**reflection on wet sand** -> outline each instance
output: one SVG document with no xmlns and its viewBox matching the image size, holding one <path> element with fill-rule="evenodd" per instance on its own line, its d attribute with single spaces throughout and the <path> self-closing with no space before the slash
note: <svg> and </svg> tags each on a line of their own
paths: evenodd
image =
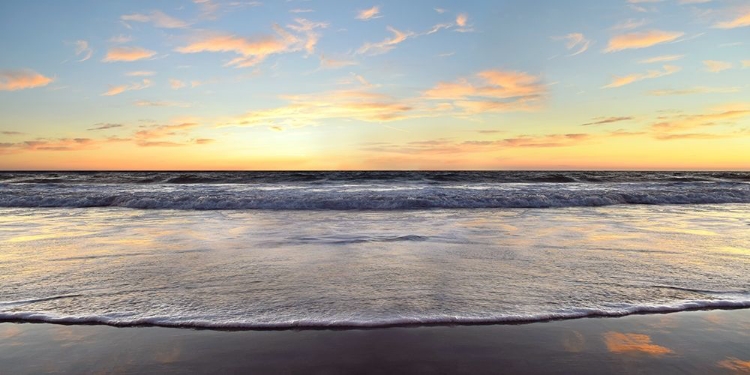
<svg viewBox="0 0 750 375">
<path fill-rule="evenodd" d="M 717 365 L 722 368 L 726 369 L 740 373 L 745 373 L 750 374 L 750 361 L 744 361 L 733 357 L 729 357 L 724 360 L 720 361 Z"/>
<path fill-rule="evenodd" d="M 640 353 L 658 356 L 673 353 L 671 349 L 659 345 L 653 344 L 650 335 L 641 334 L 612 332 L 607 332 L 603 334 L 604 340 L 608 350 L 613 353 Z"/>
<path fill-rule="evenodd" d="M 586 341 L 584 335 L 577 331 L 572 331 L 567 333 L 563 339 L 563 347 L 566 352 L 577 353 L 583 352 L 586 348 Z"/>
</svg>

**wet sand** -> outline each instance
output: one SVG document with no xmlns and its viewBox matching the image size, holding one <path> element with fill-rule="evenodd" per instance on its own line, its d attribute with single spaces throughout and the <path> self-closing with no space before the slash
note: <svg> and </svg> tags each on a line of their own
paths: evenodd
<svg viewBox="0 0 750 375">
<path fill-rule="evenodd" d="M 2 323 L 0 327 L 0 374 L 62 373 L 295 373 L 318 374 L 357 373 L 464 373 L 564 374 L 641 373 L 665 374 L 678 373 L 750 373 L 750 310 L 687 312 L 657 315 L 637 315 L 620 318 L 594 318 L 515 325 L 416 327 L 358 330 L 251 331 L 217 331 L 150 327 L 120 328 L 106 326 Z"/>
</svg>

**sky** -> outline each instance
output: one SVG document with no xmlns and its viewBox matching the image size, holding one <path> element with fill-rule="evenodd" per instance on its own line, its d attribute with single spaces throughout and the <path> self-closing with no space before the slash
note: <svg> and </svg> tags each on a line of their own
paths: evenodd
<svg viewBox="0 0 750 375">
<path fill-rule="evenodd" d="M 411 169 L 511 170 L 524 169 L 750 170 L 750 3 L 746 0 L 636 0 L 350 1 L 336 0 L 14 1 L 0 1 L 0 146 L 0 170 L 388 170 Z"/>
</svg>

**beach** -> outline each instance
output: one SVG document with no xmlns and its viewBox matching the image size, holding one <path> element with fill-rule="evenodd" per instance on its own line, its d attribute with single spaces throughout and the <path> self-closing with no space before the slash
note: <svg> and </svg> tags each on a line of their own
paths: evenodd
<svg viewBox="0 0 750 375">
<path fill-rule="evenodd" d="M 750 313 L 747 309 L 726 311 L 705 311 L 650 315 L 635 315 L 619 318 L 594 318 L 509 325 L 497 325 L 383 328 L 379 329 L 324 330 L 221 331 L 150 327 L 122 328 L 94 325 L 0 324 L 0 362 L 6 374 L 61 373 L 95 373 L 118 374 L 153 373 L 296 373 L 319 374 L 358 373 L 366 374 L 431 373 L 597 374 L 671 374 L 684 373 L 707 374 L 738 374 L 750 372 Z"/>
<path fill-rule="evenodd" d="M 167 372 L 346 373 L 716 373 L 747 370 L 750 326 L 748 278 L 750 274 L 750 176 L 741 173 L 591 172 L 387 172 L 231 173 L 74 172 L 68 173 L 5 173 L 0 200 L 0 330 L 3 373 L 163 373 Z"/>
</svg>

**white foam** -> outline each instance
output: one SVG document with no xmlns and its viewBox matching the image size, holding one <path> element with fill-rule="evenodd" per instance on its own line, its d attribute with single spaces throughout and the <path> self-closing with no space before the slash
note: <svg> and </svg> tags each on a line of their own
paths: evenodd
<svg viewBox="0 0 750 375">
<path fill-rule="evenodd" d="M 88 315 L 68 316 L 37 312 L 0 312 L 0 322 L 28 322 L 62 324 L 97 324 L 121 327 L 151 326 L 179 328 L 252 330 L 314 329 L 325 328 L 381 328 L 403 326 L 436 326 L 459 325 L 508 324 L 530 323 L 557 320 L 564 320 L 594 317 L 621 317 L 636 314 L 659 314 L 701 310 L 734 309 L 750 308 L 750 300 L 692 300 L 672 304 L 658 305 L 634 305 L 615 308 L 571 308 L 558 311 L 532 314 L 480 316 L 429 316 L 401 317 L 389 319 L 353 320 L 296 319 L 272 322 L 256 321 L 250 319 L 224 320 L 212 320 L 208 318 L 182 318 L 178 316 L 151 316 L 127 318 L 117 314 L 107 315 Z"/>
</svg>

